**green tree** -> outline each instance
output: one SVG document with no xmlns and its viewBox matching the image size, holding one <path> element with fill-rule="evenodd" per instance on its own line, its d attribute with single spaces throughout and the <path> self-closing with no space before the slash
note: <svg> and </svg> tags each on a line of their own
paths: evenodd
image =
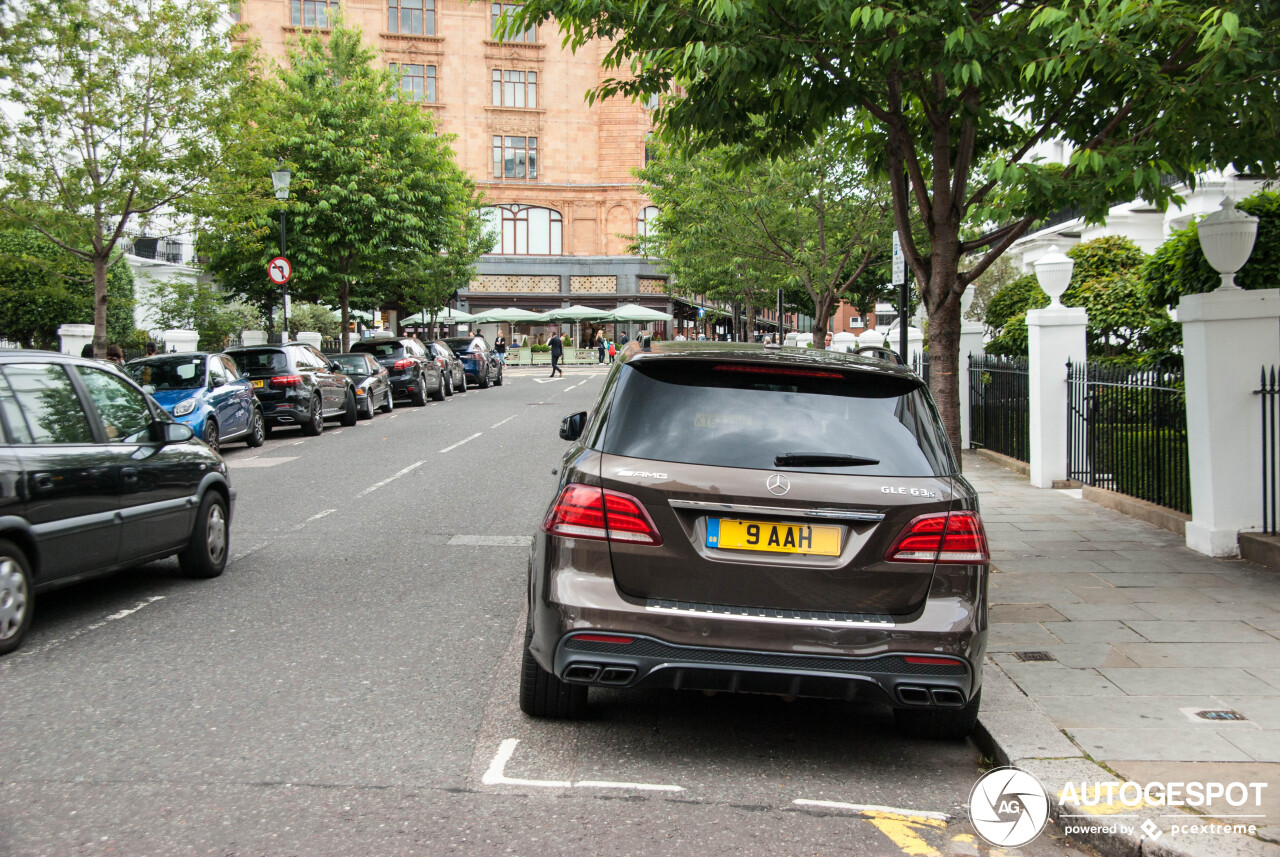
<svg viewBox="0 0 1280 857">
<path fill-rule="evenodd" d="M 889 180 L 905 259 L 921 288 L 930 321 L 931 386 L 953 445 L 959 445 L 958 370 L 961 292 L 1037 221 L 1064 207 L 1079 208 L 1089 219 L 1102 219 L 1112 204 L 1137 194 L 1163 205 L 1173 193 L 1160 179 L 1169 172 L 1188 179 L 1203 166 L 1226 166 L 1272 173 L 1280 160 L 1280 40 L 1274 3 L 1090 0 L 1052 5 L 990 0 L 715 0 L 654 4 L 641 0 L 529 0 L 509 23 L 508 33 L 555 18 L 573 49 L 603 39 L 605 67 L 624 69 L 624 75 L 600 81 L 591 97 L 661 95 L 658 117 L 667 137 L 702 147 L 741 142 L 766 153 L 809 143 L 855 110 L 868 116 L 857 137 Z M 1057 137 L 1075 149 L 1065 168 L 1033 159 L 1036 144 Z M 965 241 L 963 229 L 990 221 L 1000 226 Z M 921 241 L 910 230 L 913 210 L 923 226 Z M 960 259 L 972 253 L 978 261 L 962 272 Z"/>
<path fill-rule="evenodd" d="M 228 301 L 226 296 L 211 284 L 192 278 L 161 281 L 150 291 L 156 324 L 163 329 L 181 329 L 196 330 L 199 335 L 199 347 L 208 350 L 220 350 L 226 347 L 229 339 L 238 336 L 246 329 L 255 329 L 263 319 L 257 308 L 240 302 Z"/>
<path fill-rule="evenodd" d="M 293 265 L 290 295 L 340 306 L 343 347 L 347 347 L 351 303 L 376 304 L 399 297 L 388 271 L 430 271 L 448 279 L 466 268 L 441 262 L 442 254 L 464 256 L 466 221 L 477 209 L 474 181 L 455 164 L 448 137 L 437 134 L 432 116 L 404 94 L 392 74 L 378 64 L 376 52 L 363 44 L 360 32 L 334 18 L 330 32 L 306 35 L 289 48 L 288 64 L 258 88 L 256 98 L 273 119 L 231 183 L 233 204 L 211 215 L 203 247 L 212 253 L 209 269 L 226 288 L 269 312 L 275 291 L 265 286 L 266 263 L 276 253 L 275 212 L 282 206 L 272 197 L 266 174 L 280 158 L 293 174 L 287 206 L 288 255 Z M 240 123 L 253 124 L 243 113 Z"/>
<path fill-rule="evenodd" d="M 871 308 L 882 290 L 893 222 L 887 186 L 872 179 L 849 150 L 839 130 L 810 146 L 783 156 L 743 163 L 735 147 L 722 147 L 687 156 L 662 147 L 657 157 L 636 174 L 645 182 L 645 191 L 660 211 L 653 232 L 639 243 L 645 253 L 660 257 L 680 289 L 761 308 L 773 305 L 777 287 L 799 292 L 812 306 L 816 341 L 821 342 L 837 304 L 843 297 L 865 311 Z"/>
<path fill-rule="evenodd" d="M 458 199 L 465 204 L 452 214 L 454 226 L 447 239 L 448 244 L 441 252 L 410 257 L 385 270 L 388 300 L 402 308 L 401 323 L 418 313 L 423 313 L 430 324 L 457 291 L 466 288 L 474 278 L 477 260 L 482 255 L 491 251 L 498 237 L 487 226 L 478 207 L 469 200 Z"/>
<path fill-rule="evenodd" d="M 337 337 L 339 333 L 339 322 L 334 317 L 332 310 L 322 305 L 301 302 L 291 307 L 288 323 L 290 335 L 295 338 L 299 332 L 308 331 L 320 333 L 323 338 L 330 339 Z M 346 347 L 344 343 L 344 352 Z"/>
<path fill-rule="evenodd" d="M 108 339 L 108 269 L 120 261 L 118 249 L 128 227 L 167 210 L 204 188 L 225 157 L 212 133 L 249 63 L 250 49 L 232 47 L 224 1 L 211 0 L 32 0 L 5 11 L 5 100 L 22 106 L 21 111 L 0 111 L 0 215 L 11 223 L 37 230 L 62 251 L 92 266 L 94 353 L 103 357 Z"/>
</svg>

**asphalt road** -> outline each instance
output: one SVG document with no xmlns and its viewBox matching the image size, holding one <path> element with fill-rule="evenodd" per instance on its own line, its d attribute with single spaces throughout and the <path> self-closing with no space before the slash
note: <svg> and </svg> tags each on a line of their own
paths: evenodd
<svg viewBox="0 0 1280 857">
<path fill-rule="evenodd" d="M 562 380 L 512 372 L 503 387 L 469 392 L 419 409 L 405 405 L 345 430 L 332 421 L 319 438 L 281 429 L 259 451 L 232 444 L 226 451 L 237 496 L 228 571 L 215 581 L 186 581 L 171 560 L 42 596 L 25 648 L 0 661 L 0 855 L 69 855 L 730 854 L 1079 854 L 1048 834 L 1020 850 L 992 850 L 971 834 L 962 809 L 983 762 L 973 745 L 900 739 L 888 711 L 818 701 L 664 692 L 592 692 L 593 718 L 572 724 L 529 720 L 516 707 L 529 535 L 541 521 L 564 447 L 556 432 L 561 416 L 590 407 L 604 376 L 595 368 L 572 368 Z"/>
</svg>

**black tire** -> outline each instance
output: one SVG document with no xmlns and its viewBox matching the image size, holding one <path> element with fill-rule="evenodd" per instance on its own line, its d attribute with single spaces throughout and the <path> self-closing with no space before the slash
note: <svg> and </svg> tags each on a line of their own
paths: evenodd
<svg viewBox="0 0 1280 857">
<path fill-rule="evenodd" d="M 499 387 L 503 385 L 504 375 L 504 369 L 500 368 L 498 372 L 498 377 L 493 381 L 494 386 Z"/>
<path fill-rule="evenodd" d="M 218 491 L 209 489 L 201 501 L 190 543 L 178 556 L 180 567 L 185 576 L 199 578 L 212 578 L 221 575 L 226 565 L 229 551 L 229 524 L 226 501 Z"/>
<path fill-rule="evenodd" d="M 31 624 L 34 607 L 34 587 L 29 564 L 24 552 L 15 544 L 7 540 L 0 540 L 0 655 L 7 654 L 19 648 Z"/>
<path fill-rule="evenodd" d="M 346 400 L 345 407 L 340 419 L 340 424 L 345 427 L 357 425 L 358 415 L 356 399 L 353 391 L 349 388 L 346 392 Z"/>
<path fill-rule="evenodd" d="M 371 395 L 366 397 L 367 404 L 365 408 L 357 411 L 360 419 L 372 419 L 375 414 L 376 410 L 373 404 L 373 399 Z"/>
<path fill-rule="evenodd" d="M 962 708 L 894 708 L 895 727 L 898 731 L 910 737 L 949 740 L 961 740 L 968 737 L 976 726 L 981 700 L 981 690 Z"/>
<path fill-rule="evenodd" d="M 465 372 L 462 375 L 461 388 L 456 392 L 466 393 L 468 389 L 467 380 Z"/>
<path fill-rule="evenodd" d="M 588 690 L 587 686 L 567 684 L 543 669 L 529 651 L 529 645 L 532 639 L 532 630 L 527 626 L 521 671 L 519 704 L 522 711 L 529 716 L 552 719 L 580 719 L 586 716 L 588 707 Z"/>
<path fill-rule="evenodd" d="M 486 368 L 486 370 L 478 385 L 480 389 L 488 389 L 490 386 L 490 369 Z"/>
<path fill-rule="evenodd" d="M 438 389 L 431 394 L 431 399 L 436 402 L 440 402 L 444 401 L 446 397 L 445 388 L 445 382 L 444 375 L 440 373 L 439 378 Z"/>
<path fill-rule="evenodd" d="M 425 376 L 421 374 L 417 380 L 415 391 L 410 396 L 411 403 L 416 406 L 424 406 L 427 401 L 427 395 L 425 387 Z"/>
<path fill-rule="evenodd" d="M 255 407 L 252 413 L 249 433 L 245 440 L 248 447 L 253 448 L 261 447 L 265 442 L 267 432 L 265 424 L 265 420 L 261 411 Z"/>
<path fill-rule="evenodd" d="M 212 449 L 216 452 L 220 450 L 219 433 L 216 421 L 212 418 L 207 418 L 204 427 L 202 434 L 202 440 Z"/>
<path fill-rule="evenodd" d="M 381 409 L 383 413 L 389 413 L 393 411 L 394 407 L 393 395 L 390 386 L 388 386 L 385 392 L 385 400 Z"/>
<path fill-rule="evenodd" d="M 321 403 L 319 397 L 314 397 L 311 401 L 309 416 L 307 420 L 301 424 L 302 434 L 309 436 L 317 436 L 321 434 L 323 430 L 323 415 Z"/>
<path fill-rule="evenodd" d="M 446 397 L 452 397 L 454 394 L 454 388 L 452 376 L 452 370 L 450 369 L 445 379 L 445 393 Z"/>
</svg>

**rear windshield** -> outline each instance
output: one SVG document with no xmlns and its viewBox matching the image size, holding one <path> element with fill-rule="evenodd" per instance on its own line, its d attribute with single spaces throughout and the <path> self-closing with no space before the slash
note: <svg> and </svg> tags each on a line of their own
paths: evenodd
<svg viewBox="0 0 1280 857">
<path fill-rule="evenodd" d="M 801 367 L 686 360 L 647 360 L 623 366 L 604 430 L 603 452 L 652 460 L 742 468 L 885 476 L 947 476 L 953 471 L 941 426 L 925 390 L 915 378 L 863 372 L 842 372 L 825 367 Z M 775 456 L 801 453 L 855 456 L 879 462 L 855 466 L 805 466 L 775 465 Z"/>
<path fill-rule="evenodd" d="M 273 373 L 287 372 L 289 368 L 287 357 L 279 350 L 262 350 L 236 351 L 229 353 L 241 373 L 245 375 L 255 376 Z"/>
<path fill-rule="evenodd" d="M 343 355 L 333 355 L 328 358 L 339 364 L 344 373 L 363 373 L 368 374 L 370 370 L 367 357 L 363 354 L 357 355 L 347 354 Z"/>
<path fill-rule="evenodd" d="M 372 355 L 378 358 L 397 358 L 403 355 L 404 347 L 402 343 L 395 341 L 385 342 L 364 342 L 353 345 L 351 350 Z"/>
</svg>

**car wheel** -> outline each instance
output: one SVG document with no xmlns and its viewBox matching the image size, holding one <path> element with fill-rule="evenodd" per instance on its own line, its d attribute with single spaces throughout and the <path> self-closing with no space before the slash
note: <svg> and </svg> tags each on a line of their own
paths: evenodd
<svg viewBox="0 0 1280 857">
<path fill-rule="evenodd" d="M 425 406 L 427 399 L 427 394 L 425 388 L 424 378 L 420 375 L 417 381 L 415 390 L 410 396 L 411 403 L 416 406 Z"/>
<path fill-rule="evenodd" d="M 375 414 L 376 410 L 373 404 L 373 397 L 370 395 L 366 397 L 367 404 L 365 408 L 358 410 L 358 416 L 362 419 L 372 419 Z"/>
<path fill-rule="evenodd" d="M 309 415 L 307 421 L 301 424 L 302 431 L 304 435 L 313 436 L 317 436 L 321 434 L 323 430 L 323 417 L 321 404 L 319 398 L 315 397 L 311 402 Z"/>
<path fill-rule="evenodd" d="M 208 490 L 200 505 L 194 531 L 189 546 L 178 555 L 180 567 L 183 573 L 190 577 L 211 578 L 221 575 L 227 562 L 229 542 L 229 531 L 226 501 L 217 490 Z"/>
<path fill-rule="evenodd" d="M 266 430 L 265 421 L 261 411 L 254 407 L 249 434 L 246 440 L 247 446 L 253 448 L 260 447 L 265 443 L 266 435 Z"/>
<path fill-rule="evenodd" d="M 503 385 L 504 375 L 504 371 L 500 368 L 498 372 L 498 375 L 494 382 L 494 386 L 498 386 L 499 387 Z"/>
<path fill-rule="evenodd" d="M 382 407 L 383 413 L 389 413 L 393 411 L 394 407 L 393 395 L 389 385 L 385 392 L 385 401 Z"/>
<path fill-rule="evenodd" d="M 981 689 L 964 707 L 948 709 L 942 708 L 894 708 L 895 728 L 909 737 L 951 740 L 960 740 L 969 736 L 977 722 L 981 699 Z"/>
<path fill-rule="evenodd" d="M 445 388 L 445 379 L 443 374 L 441 374 L 438 379 L 438 385 L 436 390 L 431 395 L 432 400 L 438 402 L 444 401 L 446 397 Z"/>
<path fill-rule="evenodd" d="M 465 373 L 463 373 L 460 388 L 457 392 L 466 393 L 468 389 L 466 377 Z"/>
<path fill-rule="evenodd" d="M 445 381 L 446 386 L 445 393 L 447 397 L 452 397 L 454 394 L 454 387 L 452 373 L 451 370 Z"/>
<path fill-rule="evenodd" d="M 344 427 L 348 427 L 356 425 L 358 418 L 357 406 L 355 396 L 352 390 L 348 389 L 346 392 L 346 404 L 339 423 Z"/>
<path fill-rule="evenodd" d="M 490 370 L 486 370 L 483 377 L 479 381 L 479 389 L 488 389 L 490 386 Z"/>
<path fill-rule="evenodd" d="M 216 452 L 220 450 L 218 426 L 215 419 L 207 418 L 202 434 L 202 438 L 207 445 Z"/>
<path fill-rule="evenodd" d="M 534 717 L 553 719 L 581 719 L 587 715 L 588 691 L 587 686 L 567 684 L 543 669 L 529 651 L 529 646 L 532 640 L 532 629 L 527 625 L 522 661 L 519 704 L 522 712 Z"/>
<path fill-rule="evenodd" d="M 34 588 L 25 554 L 14 544 L 7 540 L 0 540 L 0 656 L 18 649 L 31 623 L 34 604 Z"/>
</svg>

